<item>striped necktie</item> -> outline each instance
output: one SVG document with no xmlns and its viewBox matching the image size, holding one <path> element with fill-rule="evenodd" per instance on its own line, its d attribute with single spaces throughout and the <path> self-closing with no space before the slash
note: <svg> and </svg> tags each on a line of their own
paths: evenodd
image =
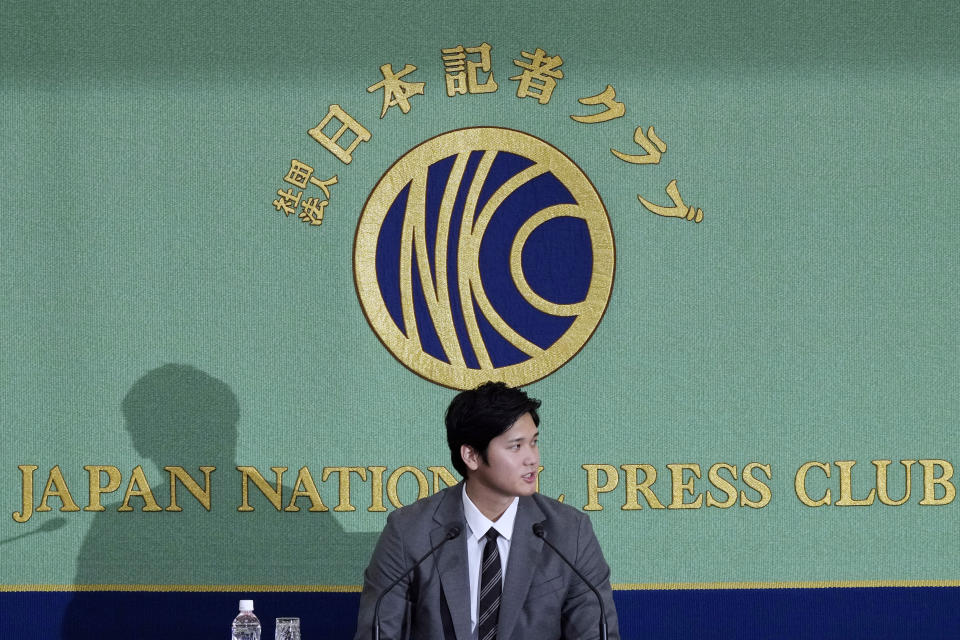
<svg viewBox="0 0 960 640">
<path fill-rule="evenodd" d="M 485 535 L 487 541 L 483 551 L 481 565 L 478 616 L 478 640 L 495 640 L 497 636 L 497 626 L 502 586 L 502 572 L 497 539 L 499 534 L 492 526 Z"/>
</svg>

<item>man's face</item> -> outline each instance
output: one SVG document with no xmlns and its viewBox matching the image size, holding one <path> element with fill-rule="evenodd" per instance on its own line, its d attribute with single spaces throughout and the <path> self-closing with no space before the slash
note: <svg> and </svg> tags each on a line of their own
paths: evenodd
<svg viewBox="0 0 960 640">
<path fill-rule="evenodd" d="M 486 464 L 476 452 L 465 461 L 470 469 L 469 483 L 476 483 L 477 487 L 503 497 L 511 497 L 534 494 L 536 490 L 537 472 L 540 460 L 538 445 L 538 429 L 528 412 L 519 418 L 502 434 L 491 440 L 487 449 Z"/>
</svg>

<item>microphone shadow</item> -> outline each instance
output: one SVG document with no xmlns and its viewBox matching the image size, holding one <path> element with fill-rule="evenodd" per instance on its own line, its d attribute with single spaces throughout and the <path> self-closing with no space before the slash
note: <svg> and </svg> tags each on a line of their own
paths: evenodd
<svg viewBox="0 0 960 640">
<path fill-rule="evenodd" d="M 349 576 L 352 586 L 360 582 L 378 533 L 347 533 L 329 512 L 310 512 L 308 498 L 298 498 L 299 512 L 279 510 L 250 482 L 249 503 L 254 511 L 237 512 L 242 501 L 240 476 L 235 461 L 239 409 L 236 397 L 226 384 L 191 366 L 168 364 L 147 373 L 135 383 L 122 402 L 124 420 L 137 451 L 161 470 L 166 465 L 182 466 L 203 490 L 205 483 L 199 466 L 216 466 L 211 475 L 211 508 L 208 512 L 178 480 L 176 501 L 182 511 L 169 511 L 171 484 L 167 471 L 160 471 L 163 479 L 128 500 L 107 505 L 97 514 L 81 545 L 74 582 L 77 589 L 64 614 L 61 637 L 71 640 L 106 636 L 149 640 L 174 637 L 225 637 L 241 596 L 287 609 L 271 612 L 258 606 L 266 638 L 274 615 L 301 615 L 304 633 L 342 637 L 351 635 L 356 622 L 357 593 L 343 593 L 343 587 L 317 591 L 332 576 Z M 281 509 L 289 504 L 292 487 L 282 487 Z M 128 484 L 130 469 L 124 469 L 120 495 Z M 260 469 L 269 483 L 274 474 L 268 469 Z"/>
<path fill-rule="evenodd" d="M 55 531 L 61 528 L 67 524 L 67 519 L 63 517 L 55 517 L 48 520 L 44 520 L 40 526 L 21 534 L 8 537 L 0 540 L 0 546 L 12 543 L 16 541 L 42 533 Z"/>
</svg>

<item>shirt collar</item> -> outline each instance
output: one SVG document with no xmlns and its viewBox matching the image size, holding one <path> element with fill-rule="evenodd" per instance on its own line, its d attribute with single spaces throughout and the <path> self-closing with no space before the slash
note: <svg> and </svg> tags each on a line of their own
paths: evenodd
<svg viewBox="0 0 960 640">
<path fill-rule="evenodd" d="M 477 541 L 484 536 L 491 527 L 495 528 L 502 537 L 509 541 L 512 536 L 519 498 L 515 497 L 509 506 L 496 522 L 491 521 L 483 515 L 470 499 L 466 491 L 466 484 L 464 484 L 462 492 L 463 506 L 466 522 L 470 531 L 470 537 Z"/>
</svg>

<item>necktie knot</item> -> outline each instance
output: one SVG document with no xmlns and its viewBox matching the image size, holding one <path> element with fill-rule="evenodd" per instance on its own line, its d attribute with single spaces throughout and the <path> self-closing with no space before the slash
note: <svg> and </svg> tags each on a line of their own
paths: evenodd
<svg viewBox="0 0 960 640">
<path fill-rule="evenodd" d="M 488 541 L 496 542 L 496 541 L 499 536 L 499 532 L 493 526 L 486 532 L 485 536 Z"/>
</svg>

